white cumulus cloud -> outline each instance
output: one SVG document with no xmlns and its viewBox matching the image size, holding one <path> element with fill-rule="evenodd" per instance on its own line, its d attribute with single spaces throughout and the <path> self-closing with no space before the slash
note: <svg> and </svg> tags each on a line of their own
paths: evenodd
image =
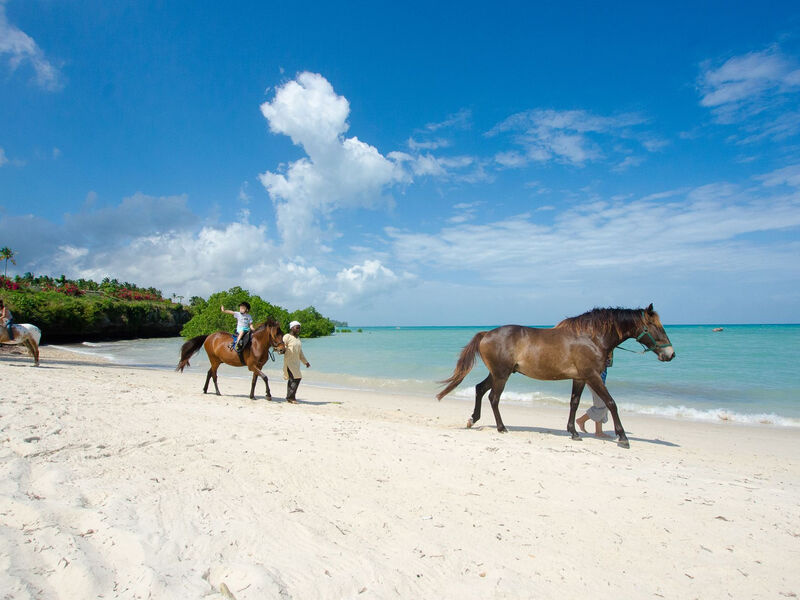
<svg viewBox="0 0 800 600">
<path fill-rule="evenodd" d="M 335 280 L 335 288 L 327 293 L 327 301 L 332 304 L 341 306 L 353 300 L 386 293 L 399 286 L 415 279 L 413 275 L 408 273 L 398 274 L 382 264 L 380 260 L 366 260 L 361 264 L 355 265 L 349 268 L 343 269 L 337 273 Z"/>
<path fill-rule="evenodd" d="M 293 80 L 278 88 L 273 99 L 261 105 L 261 110 L 273 132 L 289 136 L 295 144 L 303 148 L 307 156 L 291 163 L 280 172 L 268 171 L 260 175 L 260 180 L 275 203 L 279 230 L 287 247 L 294 248 L 316 237 L 318 242 L 324 225 L 334 211 L 341 208 L 372 207 L 384 200 L 384 193 L 391 185 L 409 178 L 400 165 L 384 156 L 374 147 L 354 137 L 343 137 L 348 129 L 349 102 L 337 94 L 330 83 L 319 74 L 303 72 Z"/>
</svg>

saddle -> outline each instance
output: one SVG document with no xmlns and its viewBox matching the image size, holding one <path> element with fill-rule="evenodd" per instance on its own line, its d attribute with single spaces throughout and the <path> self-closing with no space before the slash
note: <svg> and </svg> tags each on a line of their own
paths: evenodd
<svg viewBox="0 0 800 600">
<path fill-rule="evenodd" d="M 246 364 L 243 355 L 244 350 L 251 344 L 252 333 L 250 329 L 244 333 L 240 342 L 234 346 L 236 339 L 239 336 L 235 333 L 232 334 L 233 341 L 231 346 L 237 354 L 243 367 Z"/>
</svg>

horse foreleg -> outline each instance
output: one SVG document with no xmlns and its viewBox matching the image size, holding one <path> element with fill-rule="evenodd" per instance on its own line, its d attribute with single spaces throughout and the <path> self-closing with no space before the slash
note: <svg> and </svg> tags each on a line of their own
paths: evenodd
<svg viewBox="0 0 800 600">
<path fill-rule="evenodd" d="M 481 417 L 481 409 L 483 396 L 491 388 L 492 382 L 491 373 L 487 378 L 475 386 L 476 393 L 474 410 L 472 416 L 468 419 L 467 428 L 471 428 Z"/>
<path fill-rule="evenodd" d="M 266 390 L 266 398 L 267 402 L 272 400 L 271 393 L 269 385 L 267 376 L 263 374 L 263 379 L 265 384 Z"/>
<path fill-rule="evenodd" d="M 261 377 L 265 383 L 266 389 L 266 400 L 271 401 L 272 399 L 267 377 L 260 369 L 257 365 L 251 365 L 250 368 L 253 373 L 251 388 L 250 399 L 255 399 L 254 393 L 256 384 L 258 377 Z"/>
<path fill-rule="evenodd" d="M 503 433 L 508 432 L 502 421 L 499 410 L 499 403 L 500 397 L 503 391 L 508 378 L 508 375 L 502 378 L 494 376 L 491 389 L 489 396 L 490 401 L 495 418 L 498 432 Z"/>
<path fill-rule="evenodd" d="M 253 372 L 251 385 L 251 389 L 249 397 L 251 400 L 256 398 L 254 393 L 255 391 L 256 382 L 258 378 L 258 374 L 254 372 Z"/>
<path fill-rule="evenodd" d="M 575 426 L 575 419 L 581 396 L 585 386 L 585 381 L 573 380 L 572 391 L 570 401 L 570 409 L 567 427 L 567 431 L 571 434 L 573 440 L 581 440 L 580 436 L 577 432 Z"/>
<path fill-rule="evenodd" d="M 587 382 L 593 391 L 603 400 L 610 412 L 614 423 L 615 432 L 618 437 L 618 446 L 625 448 L 630 448 L 630 444 L 622 425 L 618 413 L 618 408 L 613 398 L 608 391 L 600 375 L 593 375 Z"/>
</svg>

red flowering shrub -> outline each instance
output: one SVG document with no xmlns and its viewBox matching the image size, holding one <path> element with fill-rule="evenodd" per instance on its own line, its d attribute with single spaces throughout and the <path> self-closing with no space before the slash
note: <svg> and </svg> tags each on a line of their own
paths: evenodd
<svg viewBox="0 0 800 600">
<path fill-rule="evenodd" d="M 4 276 L 0 276 L 0 289 L 12 290 L 18 290 L 20 287 L 18 283 Z"/>
<path fill-rule="evenodd" d="M 139 290 L 133 290 L 126 288 L 121 288 L 112 294 L 119 299 L 134 301 L 132 300 L 142 301 L 140 300 L 162 302 L 165 300 L 158 295 Z"/>
<path fill-rule="evenodd" d="M 59 287 L 54 290 L 58 292 L 67 295 L 76 297 L 81 296 L 85 293 L 75 284 L 70 282 L 71 283 L 65 283 Z"/>
</svg>

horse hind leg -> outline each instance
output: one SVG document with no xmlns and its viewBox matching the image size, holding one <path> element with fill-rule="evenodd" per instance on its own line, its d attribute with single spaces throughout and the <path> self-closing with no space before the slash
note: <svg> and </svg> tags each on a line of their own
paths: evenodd
<svg viewBox="0 0 800 600">
<path fill-rule="evenodd" d="M 498 432 L 506 434 L 507 430 L 503 422 L 499 410 L 499 400 L 507 381 L 508 376 L 501 378 L 495 376 L 489 396 L 490 401 L 495 418 Z"/>
<path fill-rule="evenodd" d="M 209 368 L 208 373 L 207 371 L 207 376 L 203 389 L 204 394 L 207 393 L 208 389 L 209 383 L 212 377 L 212 368 Z"/>
<path fill-rule="evenodd" d="M 39 352 L 38 345 L 31 340 L 25 340 L 25 344 L 32 356 L 34 360 L 34 366 L 38 367 L 40 363 L 39 362 Z"/>
<path fill-rule="evenodd" d="M 491 375 L 475 386 L 476 393 L 474 410 L 472 415 L 467 422 L 467 428 L 470 428 L 480 419 L 482 402 L 483 397 L 492 386 L 492 376 Z"/>
<path fill-rule="evenodd" d="M 213 379 L 216 395 L 221 396 L 217 381 L 217 372 L 220 362 L 212 362 L 210 367 L 208 371 L 206 381 L 203 390 L 204 393 L 207 393 L 209 381 Z"/>
<path fill-rule="evenodd" d="M 570 410 L 568 419 L 567 430 L 570 433 L 573 440 L 580 440 L 582 439 L 575 429 L 575 419 L 581 396 L 585 386 L 585 382 L 576 380 L 573 380 L 573 384 L 570 401 Z"/>
</svg>

